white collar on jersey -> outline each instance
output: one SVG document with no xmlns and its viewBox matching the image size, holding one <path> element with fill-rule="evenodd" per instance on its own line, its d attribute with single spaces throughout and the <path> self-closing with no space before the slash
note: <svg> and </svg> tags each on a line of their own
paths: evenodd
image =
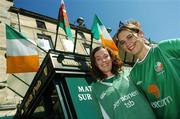
<svg viewBox="0 0 180 119">
<path fill-rule="evenodd" d="M 151 49 L 151 47 L 150 47 L 147 52 L 143 59 L 142 60 L 138 59 L 137 60 L 138 63 L 143 62 L 147 56 L 149 52 Z"/>
<path fill-rule="evenodd" d="M 113 83 L 107 82 L 106 82 L 99 80 L 100 83 L 107 86 L 112 87 L 113 85 Z M 110 76 L 104 79 L 105 80 L 107 80 L 115 76 L 116 75 L 111 75 L 113 76 Z"/>
</svg>

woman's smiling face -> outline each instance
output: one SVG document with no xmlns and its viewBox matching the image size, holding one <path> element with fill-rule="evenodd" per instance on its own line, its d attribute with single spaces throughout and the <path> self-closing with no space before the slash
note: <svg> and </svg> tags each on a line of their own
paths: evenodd
<svg viewBox="0 0 180 119">
<path fill-rule="evenodd" d="M 108 51 L 106 49 L 102 48 L 100 50 L 95 53 L 94 58 L 95 56 L 96 65 L 102 72 L 108 76 L 111 76 L 112 74 L 111 69 L 112 71 L 112 61 L 111 56 L 110 56 Z"/>
</svg>

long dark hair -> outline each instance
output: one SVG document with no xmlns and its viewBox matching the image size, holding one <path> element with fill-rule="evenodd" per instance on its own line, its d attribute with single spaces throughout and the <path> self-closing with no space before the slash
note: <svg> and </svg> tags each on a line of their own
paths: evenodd
<svg viewBox="0 0 180 119">
<path fill-rule="evenodd" d="M 96 65 L 96 61 L 94 56 L 96 52 L 100 50 L 101 49 L 106 49 L 108 52 L 112 60 L 112 68 L 111 72 L 116 75 L 117 75 L 119 71 L 120 71 L 122 66 L 122 62 L 120 58 L 114 54 L 112 50 L 110 48 L 102 46 L 99 46 L 94 49 L 93 50 L 91 53 L 90 59 L 91 61 L 91 68 L 92 74 L 95 79 L 102 80 L 107 77 Z"/>
</svg>

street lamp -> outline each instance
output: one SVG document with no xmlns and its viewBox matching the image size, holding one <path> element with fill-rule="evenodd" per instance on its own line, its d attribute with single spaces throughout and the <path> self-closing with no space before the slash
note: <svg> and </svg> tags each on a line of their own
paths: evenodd
<svg viewBox="0 0 180 119">
<path fill-rule="evenodd" d="M 113 30 L 109 27 L 106 28 L 108 32 L 109 33 Z"/>
<path fill-rule="evenodd" d="M 77 20 L 78 25 L 82 27 L 86 27 L 85 26 L 83 17 L 79 17 Z"/>
</svg>

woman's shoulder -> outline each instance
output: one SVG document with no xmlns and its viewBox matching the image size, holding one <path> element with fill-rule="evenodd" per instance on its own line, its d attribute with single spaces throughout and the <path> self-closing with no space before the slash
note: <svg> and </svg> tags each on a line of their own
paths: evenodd
<svg viewBox="0 0 180 119">
<path fill-rule="evenodd" d="M 122 66 L 122 69 L 119 73 L 118 75 L 121 75 L 123 77 L 124 76 L 128 76 L 130 74 L 132 67 L 128 67 L 124 66 L 123 68 Z"/>
<path fill-rule="evenodd" d="M 129 78 L 130 70 L 121 70 L 117 75 L 116 74 L 114 78 L 117 80 L 123 80 L 121 79 L 125 80 L 123 79 L 128 80 L 129 80 Z"/>
</svg>

